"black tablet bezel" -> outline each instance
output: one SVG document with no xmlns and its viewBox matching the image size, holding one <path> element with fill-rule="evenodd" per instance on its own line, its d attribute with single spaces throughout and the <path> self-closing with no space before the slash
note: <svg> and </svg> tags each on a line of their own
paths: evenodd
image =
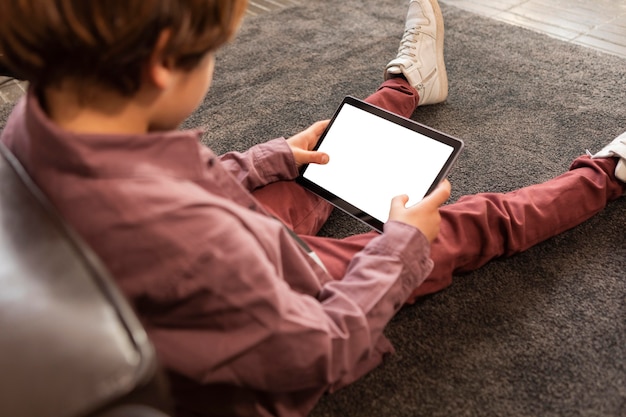
<svg viewBox="0 0 626 417">
<path fill-rule="evenodd" d="M 441 180 L 445 178 L 454 164 L 464 146 L 463 141 L 459 139 L 404 117 L 395 114 L 354 97 L 346 96 L 338 107 L 314 149 L 317 150 L 331 129 L 335 120 L 345 105 L 348 104 L 397 124 L 452 147 L 452 152 L 428 190 L 426 195 L 433 191 Z M 314 193 L 349 215 L 361 221 L 379 232 L 383 231 L 384 222 L 376 218 L 308 179 L 303 177 L 308 165 L 304 165 L 300 170 L 300 174 L 296 180 L 300 185 Z"/>
</svg>

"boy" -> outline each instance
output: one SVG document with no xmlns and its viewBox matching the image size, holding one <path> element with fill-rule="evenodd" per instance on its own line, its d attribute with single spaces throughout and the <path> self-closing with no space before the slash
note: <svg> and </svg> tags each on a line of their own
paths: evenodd
<svg viewBox="0 0 626 417">
<path fill-rule="evenodd" d="M 292 183 L 300 163 L 326 163 L 328 156 L 310 150 L 325 127 L 324 121 L 287 140 L 280 139 L 256 146 L 244 154 L 227 154 L 219 158 L 198 143 L 199 132 L 177 132 L 174 128 L 193 111 L 210 85 L 214 52 L 233 35 L 244 10 L 245 0 L 132 0 L 112 3 L 101 0 L 62 0 L 42 2 L 26 1 L 0 4 L 0 47 L 7 65 L 32 83 L 29 96 L 16 107 L 0 139 L 14 152 L 56 207 L 101 257 L 138 312 L 170 376 L 179 415 L 306 415 L 321 395 L 349 383 L 375 367 L 391 348 L 381 331 L 405 300 L 445 288 L 454 272 L 474 269 L 496 256 L 521 251 L 588 218 L 624 192 L 624 184 L 615 178 L 616 165 L 626 156 L 624 135 L 609 145 L 597 159 L 578 158 L 571 171 L 551 181 L 512 193 L 471 196 L 439 209 L 450 193 L 447 181 L 418 205 L 406 209 L 404 196 L 393 200 L 384 234 L 368 233 L 339 241 L 314 236 L 330 213 L 330 206 Z M 418 105 L 442 102 L 448 94 L 443 52 L 443 23 L 436 0 L 411 0 L 404 35 L 396 58 L 388 64 L 383 85 L 368 101 L 408 117 Z M 302 250 L 301 240 L 314 250 L 322 264 Z"/>
</svg>

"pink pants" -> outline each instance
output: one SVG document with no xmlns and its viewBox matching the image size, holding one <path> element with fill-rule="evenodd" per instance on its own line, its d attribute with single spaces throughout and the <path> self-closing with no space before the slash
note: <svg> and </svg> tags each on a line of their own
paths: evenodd
<svg viewBox="0 0 626 417">
<path fill-rule="evenodd" d="M 438 291 L 450 285 L 453 274 L 475 270 L 497 256 L 517 254 L 544 240 L 567 230 L 583 222 L 604 208 L 608 202 L 624 194 L 624 185 L 617 181 L 613 174 L 617 161 L 613 158 L 593 160 L 584 155 L 574 161 L 569 171 L 551 180 L 504 194 L 484 193 L 462 197 L 457 202 L 441 207 L 442 222 L 439 235 L 431 247 L 431 256 L 434 262 L 434 269 L 426 280 L 414 292 L 407 302 L 413 302 L 417 297 Z M 315 236 L 331 213 L 333 206 L 292 182 L 278 182 L 255 191 L 255 195 L 266 208 L 298 233 L 317 254 L 335 279 L 342 279 L 350 261 L 378 232 L 373 232 L 351 236 L 344 239 L 327 238 Z M 370 96 L 366 101 L 405 117 L 410 117 L 418 104 L 418 94 L 403 78 L 394 78 L 383 83 L 377 92 Z"/>
</svg>

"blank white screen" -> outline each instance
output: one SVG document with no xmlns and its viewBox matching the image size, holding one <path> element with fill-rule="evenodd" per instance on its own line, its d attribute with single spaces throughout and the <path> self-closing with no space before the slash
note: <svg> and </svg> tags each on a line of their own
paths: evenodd
<svg viewBox="0 0 626 417">
<path fill-rule="evenodd" d="M 408 205 L 415 204 L 423 198 L 453 151 L 453 147 L 372 114 L 348 104 L 344 104 L 341 111 L 318 149 L 328 154 L 331 160 L 325 165 L 309 164 L 303 176 L 384 223 L 388 220 L 391 198 L 401 194 L 406 194 L 410 197 Z"/>
</svg>

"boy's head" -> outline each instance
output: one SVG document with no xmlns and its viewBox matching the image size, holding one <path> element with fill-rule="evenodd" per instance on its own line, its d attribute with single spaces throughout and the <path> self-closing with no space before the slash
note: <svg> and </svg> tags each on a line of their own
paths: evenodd
<svg viewBox="0 0 626 417">
<path fill-rule="evenodd" d="M 247 0 L 125 0 L 121 1 L 101 0 L 21 0 L 17 1 L 0 1 L 0 60 L 20 78 L 42 88 L 58 85 L 68 79 L 112 89 L 123 95 L 132 95 L 140 88 L 143 72 L 158 42 L 165 40 L 162 49 L 176 67 L 185 70 L 192 70 L 208 53 L 216 50 L 235 34 L 247 5 Z"/>
</svg>

